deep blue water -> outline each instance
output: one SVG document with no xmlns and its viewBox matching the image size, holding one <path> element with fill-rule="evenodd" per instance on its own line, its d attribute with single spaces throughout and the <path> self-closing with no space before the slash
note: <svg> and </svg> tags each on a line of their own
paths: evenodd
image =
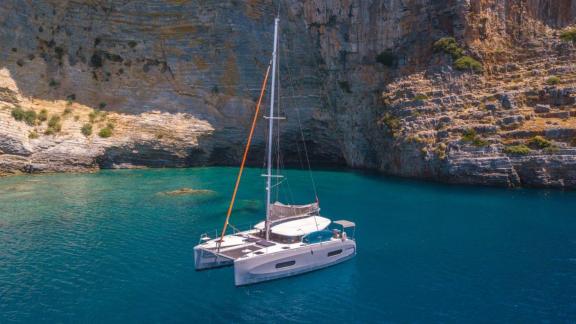
<svg viewBox="0 0 576 324">
<path fill-rule="evenodd" d="M 194 272 L 192 250 L 203 230 L 221 227 L 236 171 L 233 167 L 188 169 L 104 171 L 96 174 L 27 176 L 0 179 L 0 323 L 23 322 L 33 323 L 46 322 L 72 323 L 85 322 L 123 323 L 246 322 L 425 322 L 464 323 L 511 322 L 524 323 L 543 322 L 576 322 L 576 193 L 540 190 L 513 190 L 449 186 L 377 177 L 359 173 L 322 171 L 314 172 L 323 213 L 333 219 L 344 218 L 357 222 L 358 254 L 356 258 L 338 266 L 291 278 L 240 288 L 234 286 L 232 268 Z M 231 221 L 235 224 L 254 222 L 262 218 L 263 181 L 259 176 L 262 170 L 250 169 L 242 183 L 237 212 Z M 287 171 L 294 202 L 304 202 L 312 196 L 307 172 Z M 184 187 L 214 190 L 215 194 L 170 196 L 157 193 Z"/>
</svg>

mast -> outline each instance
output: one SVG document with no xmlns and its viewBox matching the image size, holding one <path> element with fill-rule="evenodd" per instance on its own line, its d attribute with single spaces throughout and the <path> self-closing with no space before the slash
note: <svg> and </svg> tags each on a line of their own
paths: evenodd
<svg viewBox="0 0 576 324">
<path fill-rule="evenodd" d="M 275 18 L 273 53 L 272 58 L 272 71 L 271 89 L 270 112 L 270 116 L 268 116 L 269 125 L 268 130 L 268 141 L 267 164 L 267 171 L 266 178 L 267 176 L 266 193 L 266 213 L 265 230 L 266 240 L 269 240 L 270 224 L 271 187 L 272 169 L 272 156 L 273 134 L 274 112 L 275 93 L 276 71 L 277 52 L 278 36 L 279 17 Z"/>
</svg>

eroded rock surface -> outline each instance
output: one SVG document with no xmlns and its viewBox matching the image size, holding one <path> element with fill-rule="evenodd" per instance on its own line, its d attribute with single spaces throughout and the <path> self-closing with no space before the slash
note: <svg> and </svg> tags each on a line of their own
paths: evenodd
<svg viewBox="0 0 576 324">
<path fill-rule="evenodd" d="M 282 2 L 281 93 L 282 114 L 288 117 L 281 127 L 285 160 L 296 163 L 302 155 L 301 141 L 303 134 L 313 163 L 375 169 L 391 174 L 456 183 L 508 186 L 576 187 L 576 51 L 573 44 L 559 37 L 575 23 L 576 7 L 570 0 L 450 0 L 446 1 L 292 0 Z M 101 168 L 170 167 L 216 164 L 238 163 L 262 79 L 270 56 L 271 30 L 275 7 L 271 1 L 112 0 L 102 1 L 9 0 L 0 2 L 0 162 L 0 172 L 84 171 Z M 11 116 L 16 107 L 40 113 L 45 108 L 49 119 L 30 124 Z M 461 50 L 457 57 L 434 47 L 435 41 L 452 36 Z M 251 163 L 261 165 L 264 131 L 262 124 L 257 130 Z M 482 68 L 461 69 L 457 59 L 464 55 L 480 63 Z M 48 123 L 51 116 L 60 116 L 61 131 L 51 134 Z M 97 133 L 112 124 L 111 137 L 101 137 Z M 92 124 L 92 135 L 82 134 L 82 126 Z"/>
</svg>

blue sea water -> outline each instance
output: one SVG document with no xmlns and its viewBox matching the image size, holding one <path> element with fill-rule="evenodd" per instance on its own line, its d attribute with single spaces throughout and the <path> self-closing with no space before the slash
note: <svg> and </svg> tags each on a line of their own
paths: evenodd
<svg viewBox="0 0 576 324">
<path fill-rule="evenodd" d="M 0 323 L 24 322 L 29 323 L 126 323 L 255 322 L 450 323 L 567 323 L 576 321 L 576 193 L 562 191 L 460 187 L 385 178 L 362 173 L 327 171 L 314 171 L 323 213 L 333 219 L 348 219 L 357 222 L 358 256 L 346 263 L 304 275 L 236 289 L 231 268 L 194 272 L 192 250 L 203 230 L 221 227 L 237 168 L 196 168 L 185 169 L 103 171 L 95 174 L 25 176 L 0 179 Z M 249 169 L 242 184 L 237 209 L 232 218 L 234 225 L 259 221 L 263 214 L 263 182 L 260 169 Z M 307 172 L 289 170 L 287 196 L 297 203 L 313 199 Z M 170 196 L 161 193 L 183 187 L 212 190 L 212 194 Z"/>
</svg>

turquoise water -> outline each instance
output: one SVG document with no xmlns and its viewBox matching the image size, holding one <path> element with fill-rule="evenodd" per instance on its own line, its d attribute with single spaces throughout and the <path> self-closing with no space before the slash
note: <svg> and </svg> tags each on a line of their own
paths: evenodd
<svg viewBox="0 0 576 324">
<path fill-rule="evenodd" d="M 357 224 L 358 254 L 355 259 L 334 267 L 295 277 L 241 288 L 234 287 L 232 268 L 194 272 L 192 250 L 203 230 L 221 227 L 236 168 L 199 168 L 194 169 L 105 171 L 96 174 L 29 176 L 0 179 L 0 323 L 29 322 L 181 323 L 202 320 L 206 322 L 455 322 L 464 323 L 485 322 L 576 322 L 576 193 L 538 190 L 511 190 L 449 186 L 384 178 L 358 173 L 315 171 L 322 212 L 329 217 L 354 220 Z M 262 214 L 263 182 L 258 169 L 250 169 L 241 188 L 238 210 L 233 217 L 233 224 L 243 224 L 260 220 Z M 294 202 L 303 202 L 312 196 L 306 171 L 287 171 Z M 184 187 L 213 190 L 212 194 L 173 196 L 158 193 Z"/>
</svg>

